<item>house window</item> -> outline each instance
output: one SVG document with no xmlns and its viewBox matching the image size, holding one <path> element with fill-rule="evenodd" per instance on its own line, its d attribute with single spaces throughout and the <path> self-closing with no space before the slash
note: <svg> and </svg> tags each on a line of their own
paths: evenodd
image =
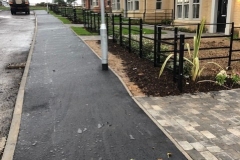
<svg viewBox="0 0 240 160">
<path fill-rule="evenodd" d="M 85 1 L 82 1 L 82 7 L 86 8 L 84 7 L 86 7 Z"/>
<path fill-rule="evenodd" d="M 93 7 L 98 6 L 98 0 L 93 0 L 92 3 L 92 5 Z"/>
<path fill-rule="evenodd" d="M 177 0 L 177 16 L 178 18 L 182 18 L 182 0 Z"/>
<path fill-rule="evenodd" d="M 112 6 L 113 10 L 120 10 L 120 0 L 113 0 Z"/>
<path fill-rule="evenodd" d="M 193 18 L 199 18 L 200 6 L 200 0 L 193 0 Z"/>
<path fill-rule="evenodd" d="M 184 4 L 184 16 L 183 17 L 185 18 L 189 18 L 189 0 L 184 0 L 183 4 L 184 2 L 183 6 Z"/>
<path fill-rule="evenodd" d="M 128 9 L 129 11 L 134 10 L 139 10 L 139 0 L 128 0 Z"/>
<path fill-rule="evenodd" d="M 177 18 L 184 19 L 198 19 L 200 16 L 200 0 L 177 0 L 176 6 L 177 4 L 176 10 L 177 8 L 176 14 Z"/>
<path fill-rule="evenodd" d="M 156 9 L 161 9 L 162 7 L 162 0 L 156 0 Z"/>
</svg>

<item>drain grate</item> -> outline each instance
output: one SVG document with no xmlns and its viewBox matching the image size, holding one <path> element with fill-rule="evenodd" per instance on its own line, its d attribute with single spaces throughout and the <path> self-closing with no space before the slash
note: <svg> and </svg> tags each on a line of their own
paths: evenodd
<svg viewBox="0 0 240 160">
<path fill-rule="evenodd" d="M 10 63 L 12 64 L 8 64 L 6 68 L 7 69 L 24 69 L 26 65 L 26 63 Z"/>
</svg>

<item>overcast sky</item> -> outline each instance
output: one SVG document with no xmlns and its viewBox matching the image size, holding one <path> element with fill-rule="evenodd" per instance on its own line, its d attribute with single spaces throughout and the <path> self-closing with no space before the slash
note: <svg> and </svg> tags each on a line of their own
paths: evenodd
<svg viewBox="0 0 240 160">
<path fill-rule="evenodd" d="M 52 0 L 29 0 L 30 2 L 30 4 L 34 4 L 43 2 L 47 3 L 46 2 L 52 3 Z M 75 1 L 79 4 L 80 4 L 80 1 L 82 0 L 80 0 Z M 65 0 L 65 1 L 66 1 L 67 0 Z"/>
</svg>

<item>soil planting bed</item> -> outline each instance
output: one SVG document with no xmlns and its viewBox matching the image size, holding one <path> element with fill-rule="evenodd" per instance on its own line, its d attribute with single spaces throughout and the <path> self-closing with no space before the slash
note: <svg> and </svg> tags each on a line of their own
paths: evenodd
<svg viewBox="0 0 240 160">
<path fill-rule="evenodd" d="M 134 96 L 162 96 L 177 95 L 181 94 L 177 87 L 177 83 L 173 83 L 173 75 L 170 71 L 164 70 L 163 74 L 160 78 L 158 77 L 160 68 L 158 67 L 154 67 L 152 62 L 148 60 L 139 58 L 136 54 L 127 52 L 128 50 L 109 40 L 109 62 L 108 60 L 109 65 L 123 80 L 126 85 Z M 239 84 L 232 85 L 231 81 L 226 83 L 226 87 L 210 82 L 205 82 L 199 83 L 193 82 L 187 79 L 184 79 L 183 89 L 183 93 L 190 93 L 195 94 L 198 92 L 205 92 L 223 90 L 228 89 L 225 87 L 232 88 L 240 88 Z M 206 63 L 213 60 L 207 60 L 201 61 L 201 65 L 206 67 L 198 81 L 205 80 L 211 80 L 215 81 L 216 74 L 220 71 L 219 68 L 212 64 L 208 64 Z M 201 43 L 201 47 L 206 47 L 229 46 L 229 39 L 216 39 L 204 39 Z M 216 50 L 205 50 L 200 52 L 200 57 L 219 56 L 223 56 L 228 54 L 228 49 L 220 49 Z M 101 50 L 99 41 L 85 41 L 100 57 L 101 55 Z M 228 66 L 227 65 L 227 59 L 219 59 L 213 61 L 224 67 Z M 240 62 L 232 62 L 232 68 L 240 73 Z M 240 42 L 234 42 L 233 49 L 237 49 L 240 48 Z M 233 58 L 240 58 L 240 53 L 234 53 Z M 192 46 L 191 41 L 187 41 L 191 44 Z M 187 51 L 185 54 L 187 55 Z"/>
</svg>

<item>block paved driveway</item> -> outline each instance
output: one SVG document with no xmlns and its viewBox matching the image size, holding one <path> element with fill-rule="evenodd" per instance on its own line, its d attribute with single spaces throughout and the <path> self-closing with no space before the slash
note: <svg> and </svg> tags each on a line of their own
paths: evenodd
<svg viewBox="0 0 240 160">
<path fill-rule="evenodd" d="M 141 103 L 143 107 L 161 128 L 169 134 L 172 138 L 177 143 L 194 159 L 218 160 L 235 160 L 240 159 L 240 89 L 233 90 L 205 93 L 199 93 L 195 95 L 186 94 L 181 96 L 172 96 L 160 98 L 161 97 L 137 97 L 136 99 Z"/>
</svg>

